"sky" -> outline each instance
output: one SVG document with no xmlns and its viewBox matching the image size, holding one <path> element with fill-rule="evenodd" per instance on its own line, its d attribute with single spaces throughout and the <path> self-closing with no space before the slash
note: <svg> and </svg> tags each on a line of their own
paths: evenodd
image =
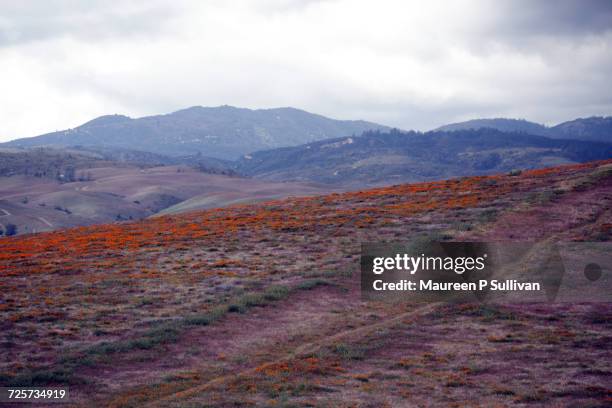
<svg viewBox="0 0 612 408">
<path fill-rule="evenodd" d="M 392 0 L 150 0 L 134 1 L 82 0 L 0 0 L 0 142 L 75 127 L 99 115 L 119 113 L 134 117 L 172 112 L 187 107 L 229 105 L 252 108 L 294 107 L 338 119 L 363 119 L 405 129 L 429 130 L 443 124 L 480 117 L 504 117 L 523 118 L 550 125 L 578 117 L 612 115 L 612 0 L 434 0 L 422 1 Z"/>
</svg>

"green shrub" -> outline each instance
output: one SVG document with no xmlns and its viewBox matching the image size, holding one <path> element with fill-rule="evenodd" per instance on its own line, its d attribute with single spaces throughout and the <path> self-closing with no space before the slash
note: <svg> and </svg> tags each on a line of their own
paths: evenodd
<svg viewBox="0 0 612 408">
<path fill-rule="evenodd" d="M 339 343 L 333 346 L 332 351 L 341 358 L 345 360 L 362 360 L 365 355 L 365 350 L 360 347 L 352 345 L 348 345 L 344 343 Z"/>
<path fill-rule="evenodd" d="M 329 285 L 329 282 L 326 281 L 322 279 L 311 279 L 313 280 L 308 280 L 300 282 L 297 286 L 297 289 L 302 290 L 311 290 L 317 287 Z"/>
</svg>

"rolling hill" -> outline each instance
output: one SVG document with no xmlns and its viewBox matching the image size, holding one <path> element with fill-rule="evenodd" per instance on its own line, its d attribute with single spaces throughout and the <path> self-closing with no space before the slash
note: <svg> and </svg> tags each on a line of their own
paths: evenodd
<svg viewBox="0 0 612 408">
<path fill-rule="evenodd" d="M 0 309 L 2 313 L 0 344 L 5 352 L 0 363 L 0 386 L 70 386 L 70 406 L 140 407 L 235 406 L 365 406 L 469 406 L 475 402 L 487 406 L 605 406 L 610 398 L 610 303 L 585 301 L 578 303 L 393 303 L 364 301 L 360 295 L 359 266 L 361 242 L 396 242 L 404 240 L 557 242 L 586 241 L 587 259 L 607 265 L 595 248 L 612 240 L 612 160 L 500 175 L 411 184 L 316 197 L 296 198 L 160 217 L 133 222 L 84 227 L 0 240 Z M 568 285 L 588 291 L 595 288 L 579 267 L 563 276 Z M 594 286 L 609 292 L 610 279 L 602 279 Z"/>
<path fill-rule="evenodd" d="M 244 157 L 238 162 L 237 171 L 261 179 L 280 181 L 305 181 L 325 183 L 340 186 L 357 188 L 368 185 L 377 185 L 440 179 L 461 176 L 498 173 L 521 169 L 529 169 L 564 164 L 612 158 L 612 144 L 569 140 L 558 140 L 521 133 L 505 133 L 488 127 L 476 130 L 460 130 L 449 132 L 402 132 L 395 130 L 388 132 L 371 131 L 357 137 L 348 137 L 315 142 L 304 145 L 257 152 Z"/>
<path fill-rule="evenodd" d="M 331 191 L 327 187 L 300 183 L 278 183 L 237 177 L 227 170 L 211 169 L 202 163 L 203 158 L 192 157 L 195 167 L 180 165 L 138 164 L 142 162 L 154 163 L 165 158 L 154 154 L 122 151 L 119 155 L 116 151 L 97 153 L 91 151 L 48 149 L 37 149 L 30 150 L 15 150 L 0 152 L 0 236 L 7 235 L 7 231 L 19 234 L 47 231 L 60 228 L 145 218 L 157 214 L 164 209 L 168 212 L 184 211 L 291 196 L 310 195 Z M 108 157 L 136 160 L 136 162 L 107 160 Z"/>
<path fill-rule="evenodd" d="M 344 121 L 331 119 L 292 108 L 264 109 L 253 110 L 228 106 L 210 107 L 202 107 L 196 106 L 164 115 L 157 115 L 134 119 L 121 115 L 111 115 L 99 117 L 76 128 L 46 134 L 34 137 L 14 140 L 3 145 L 10 147 L 56 146 L 64 147 L 76 146 L 118 148 L 177 156 L 192 155 L 198 152 L 205 156 L 223 159 L 234 159 L 241 155 L 257 150 L 286 146 L 297 145 L 317 140 L 359 134 L 366 130 L 379 129 L 388 129 L 384 126 L 364 121 Z"/>
</svg>

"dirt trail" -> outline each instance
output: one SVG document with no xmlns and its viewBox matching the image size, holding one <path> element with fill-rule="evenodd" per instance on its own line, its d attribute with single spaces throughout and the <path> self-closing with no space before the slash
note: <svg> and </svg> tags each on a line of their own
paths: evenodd
<svg viewBox="0 0 612 408">
<path fill-rule="evenodd" d="M 233 379 L 252 374 L 258 369 L 313 353 L 323 348 L 339 342 L 350 342 L 376 331 L 398 324 L 408 318 L 421 316 L 432 310 L 436 305 L 430 305 L 404 313 L 389 313 L 388 307 L 365 304 L 360 300 L 359 285 L 351 280 L 348 290 L 332 286 L 303 291 L 270 306 L 254 308 L 245 314 L 232 313 L 214 325 L 191 329 L 182 335 L 180 340 L 157 353 L 155 359 L 140 363 L 120 359 L 105 367 L 93 367 L 79 374 L 91 380 L 102 381 L 105 392 L 91 401 L 86 388 L 75 392 L 76 405 L 83 406 L 99 405 L 110 406 L 122 406 L 131 396 L 146 396 L 144 401 L 138 397 L 139 402 L 135 405 L 166 406 L 171 401 L 186 398 Z M 175 375 L 195 376 L 194 381 L 185 388 L 179 382 L 165 389 L 161 394 L 143 389 L 148 384 L 168 383 L 163 379 Z"/>
<path fill-rule="evenodd" d="M 79 373 L 99 384 L 111 393 L 129 394 L 143 385 L 159 383 L 165 376 L 196 371 L 203 382 L 228 373 L 243 371 L 253 364 L 258 365 L 285 353 L 322 336 L 333 335 L 339 330 L 360 325 L 368 318 L 363 313 L 371 313 L 370 309 L 362 308 L 358 285 L 347 290 L 334 286 L 323 286 L 309 290 L 299 291 L 288 298 L 263 307 L 255 307 L 244 314 L 231 312 L 213 325 L 195 327 L 183 333 L 178 341 L 165 347 L 143 363 L 118 357 L 103 367 L 93 367 Z M 79 389 L 79 400 L 83 399 L 82 405 L 88 406 L 88 391 Z M 249 361 L 240 361 L 245 355 Z"/>
<path fill-rule="evenodd" d="M 54 225 L 43 217 L 41 216 L 39 217 L 37 217 L 40 221 L 44 223 L 48 226 L 52 228 L 54 227 Z"/>
<path fill-rule="evenodd" d="M 332 336 L 329 336 L 319 340 L 302 344 L 293 351 L 280 358 L 275 359 L 257 367 L 250 368 L 234 374 L 219 377 L 200 385 L 172 394 L 148 406 L 153 407 L 165 407 L 169 403 L 173 401 L 188 398 L 194 396 L 215 386 L 236 378 L 252 375 L 263 368 L 289 361 L 296 358 L 309 355 L 323 348 L 338 342 L 349 339 L 353 341 L 378 330 L 392 327 L 409 319 L 417 318 L 427 314 L 440 305 L 436 303 L 423 306 L 411 311 L 399 314 L 380 322 L 357 328 L 344 331 Z"/>
</svg>

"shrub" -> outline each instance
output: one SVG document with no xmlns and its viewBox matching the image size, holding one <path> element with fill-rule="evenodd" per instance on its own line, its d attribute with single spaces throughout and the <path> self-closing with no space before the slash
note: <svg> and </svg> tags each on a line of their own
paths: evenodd
<svg viewBox="0 0 612 408">
<path fill-rule="evenodd" d="M 490 209 L 486 209 L 481 212 L 478 216 L 478 220 L 485 223 L 494 221 L 497 217 L 498 213 L 498 210 L 491 208 Z"/>
<path fill-rule="evenodd" d="M 188 325 L 199 325 L 203 326 L 211 324 L 218 320 L 222 317 L 229 311 L 229 307 L 219 306 L 204 314 L 195 315 L 185 318 L 184 322 Z"/>
<path fill-rule="evenodd" d="M 362 360 L 365 355 L 365 350 L 360 347 L 352 345 L 348 345 L 344 343 L 339 343 L 333 346 L 332 351 L 341 358 L 347 360 Z"/>
<path fill-rule="evenodd" d="M 297 285 L 297 289 L 304 290 L 311 290 L 319 286 L 325 286 L 330 284 L 326 281 L 322 279 L 313 279 L 311 280 L 307 280 L 302 282 Z"/>
<path fill-rule="evenodd" d="M 471 231 L 472 229 L 472 224 L 468 222 L 457 222 L 453 224 L 452 228 L 457 231 Z"/>
<path fill-rule="evenodd" d="M 14 224 L 10 223 L 6 225 L 5 230 L 5 235 L 8 236 L 12 236 L 17 234 L 17 226 Z"/>
</svg>

